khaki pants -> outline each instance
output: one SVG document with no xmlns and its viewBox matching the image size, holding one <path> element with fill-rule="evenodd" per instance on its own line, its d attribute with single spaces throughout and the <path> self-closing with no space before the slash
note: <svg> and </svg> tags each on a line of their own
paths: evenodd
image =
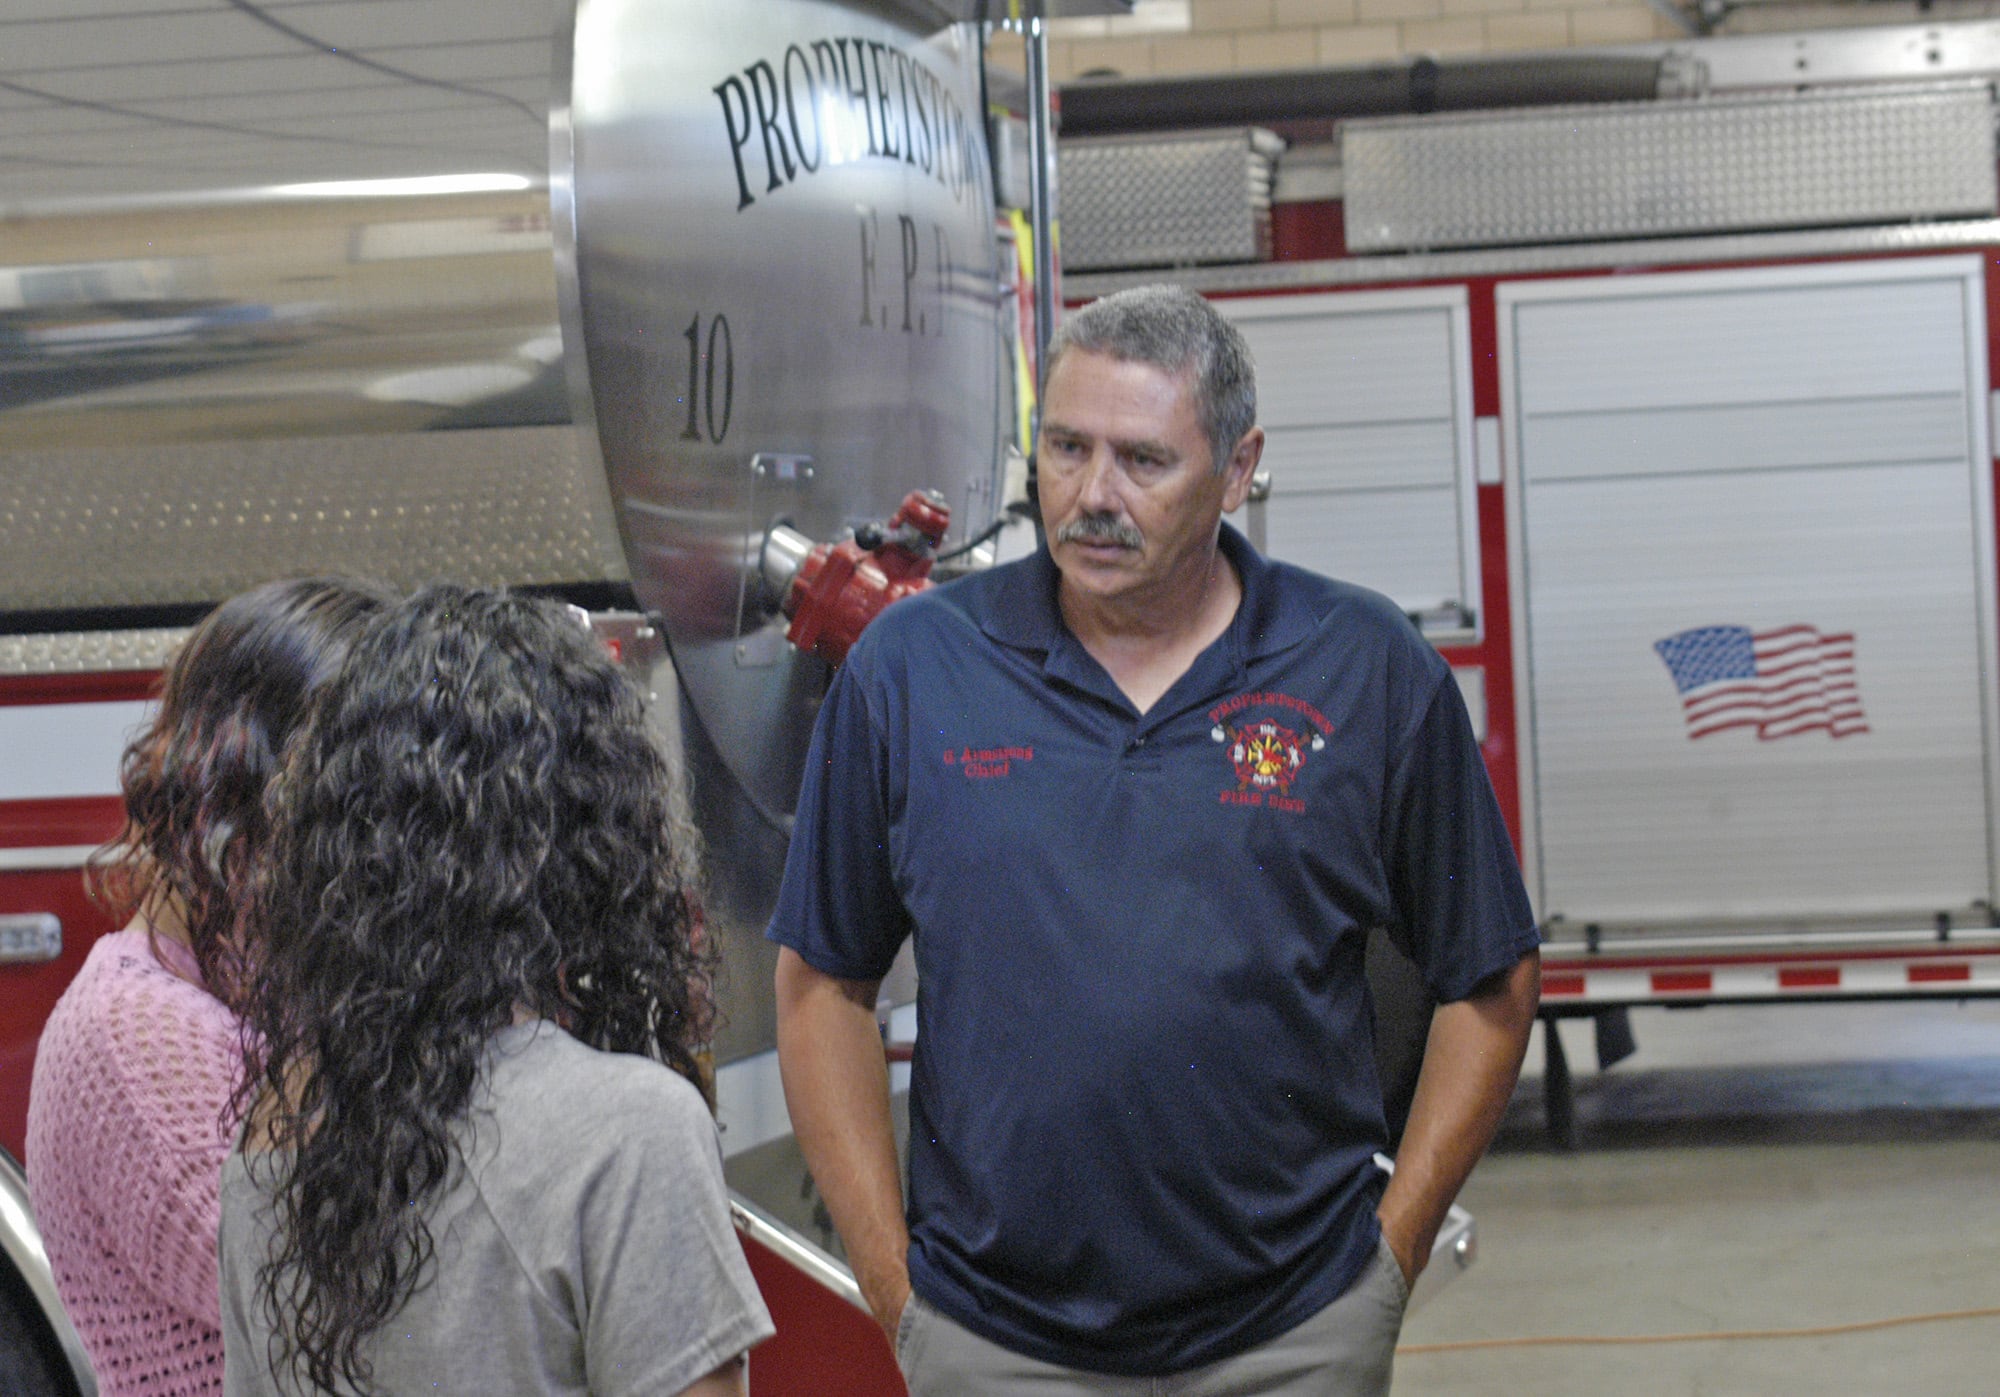
<svg viewBox="0 0 2000 1397">
<path fill-rule="evenodd" d="M 1017 1355 L 964 1329 L 913 1295 L 900 1321 L 894 1347 L 913 1397 L 1387 1397 L 1393 1355 L 1409 1293 L 1399 1266 L 1384 1245 L 1346 1293 L 1294 1329 L 1239 1355 L 1184 1373 L 1154 1378 L 1108 1376 L 1064 1368 Z"/>
</svg>

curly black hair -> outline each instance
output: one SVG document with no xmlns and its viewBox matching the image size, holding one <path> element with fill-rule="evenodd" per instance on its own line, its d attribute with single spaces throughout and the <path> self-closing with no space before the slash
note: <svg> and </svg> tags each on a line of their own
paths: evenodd
<svg viewBox="0 0 2000 1397">
<path fill-rule="evenodd" d="M 252 1148 L 275 1196 L 276 1237 L 257 1284 L 277 1342 L 272 1362 L 320 1388 L 369 1386 L 366 1338 L 398 1312 L 434 1258 L 422 1202 L 444 1186 L 452 1169 L 454 1128 L 467 1117 L 489 1038 L 524 1014 L 552 1020 L 593 1049 L 648 1055 L 712 1095 L 699 1057 L 711 1029 L 713 948 L 704 943 L 684 876 L 690 832 L 676 813 L 667 765 L 645 728 L 642 697 L 589 632 L 557 605 L 493 591 L 436 585 L 385 611 L 365 632 L 293 744 L 267 801 L 272 828 L 253 906 L 262 963 L 244 1011 Z"/>
<path fill-rule="evenodd" d="M 195 627 L 163 670 L 155 715 L 126 748 L 120 768 L 126 820 L 117 836 L 91 856 L 87 874 L 93 897 L 121 924 L 139 915 L 152 923 L 171 913 L 182 922 L 205 989 L 228 1002 L 241 973 L 241 944 L 235 933 L 255 852 L 265 830 L 262 801 L 287 739 L 305 715 L 311 693 L 339 668 L 353 632 L 390 598 L 385 589 L 355 580 L 310 578 L 266 583 L 223 602 Z"/>
</svg>

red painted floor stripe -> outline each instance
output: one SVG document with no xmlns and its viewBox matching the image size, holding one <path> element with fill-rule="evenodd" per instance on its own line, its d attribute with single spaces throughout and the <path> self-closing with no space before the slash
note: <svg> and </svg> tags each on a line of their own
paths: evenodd
<svg viewBox="0 0 2000 1397">
<path fill-rule="evenodd" d="M 1704 971 L 1684 972 L 1655 972 L 1650 977 L 1651 989 L 1656 993 L 1691 992 L 1702 992 L 1711 991 L 1713 987 L 1713 977 L 1711 972 Z"/>
<path fill-rule="evenodd" d="M 1963 982 L 1971 980 L 1971 966 L 1964 963 L 1946 964 L 1913 964 L 1907 967 L 1908 981 L 1913 984 L 1922 983 Z"/>
<path fill-rule="evenodd" d="M 1781 968 L 1778 977 L 1779 988 L 1785 990 L 1797 990 L 1840 987 L 1841 981 L 1841 970 L 1837 967 L 1811 967 L 1807 968 Z"/>
</svg>

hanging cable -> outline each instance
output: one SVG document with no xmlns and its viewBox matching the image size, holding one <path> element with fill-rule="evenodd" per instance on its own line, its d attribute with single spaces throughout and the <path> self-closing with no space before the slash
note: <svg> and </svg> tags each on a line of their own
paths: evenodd
<svg viewBox="0 0 2000 1397">
<path fill-rule="evenodd" d="M 957 546 L 936 555 L 934 561 L 941 564 L 951 561 L 968 553 L 997 537 L 1011 522 L 1027 513 L 1029 507 L 1025 501 L 1018 501 L 1008 506 L 1005 510 L 978 533 Z"/>
</svg>

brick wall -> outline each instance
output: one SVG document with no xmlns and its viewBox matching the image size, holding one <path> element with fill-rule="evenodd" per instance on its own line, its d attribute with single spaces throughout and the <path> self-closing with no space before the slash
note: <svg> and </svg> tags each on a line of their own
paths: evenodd
<svg viewBox="0 0 2000 1397">
<path fill-rule="evenodd" d="M 1191 0 L 1189 33 L 1066 37 L 1051 42 L 1051 71 L 1057 82 L 1095 73 L 1134 77 L 1362 64 L 1422 54 L 1443 57 L 1640 43 L 1681 37 L 1685 32 L 1643 0 Z M 1893 1 L 1872 4 L 1757 4 L 1734 11 L 1718 34 L 1785 31 L 1879 23 L 1906 24 L 1989 17 L 2000 13 L 2000 0 L 1939 0 L 1928 8 Z"/>
</svg>

